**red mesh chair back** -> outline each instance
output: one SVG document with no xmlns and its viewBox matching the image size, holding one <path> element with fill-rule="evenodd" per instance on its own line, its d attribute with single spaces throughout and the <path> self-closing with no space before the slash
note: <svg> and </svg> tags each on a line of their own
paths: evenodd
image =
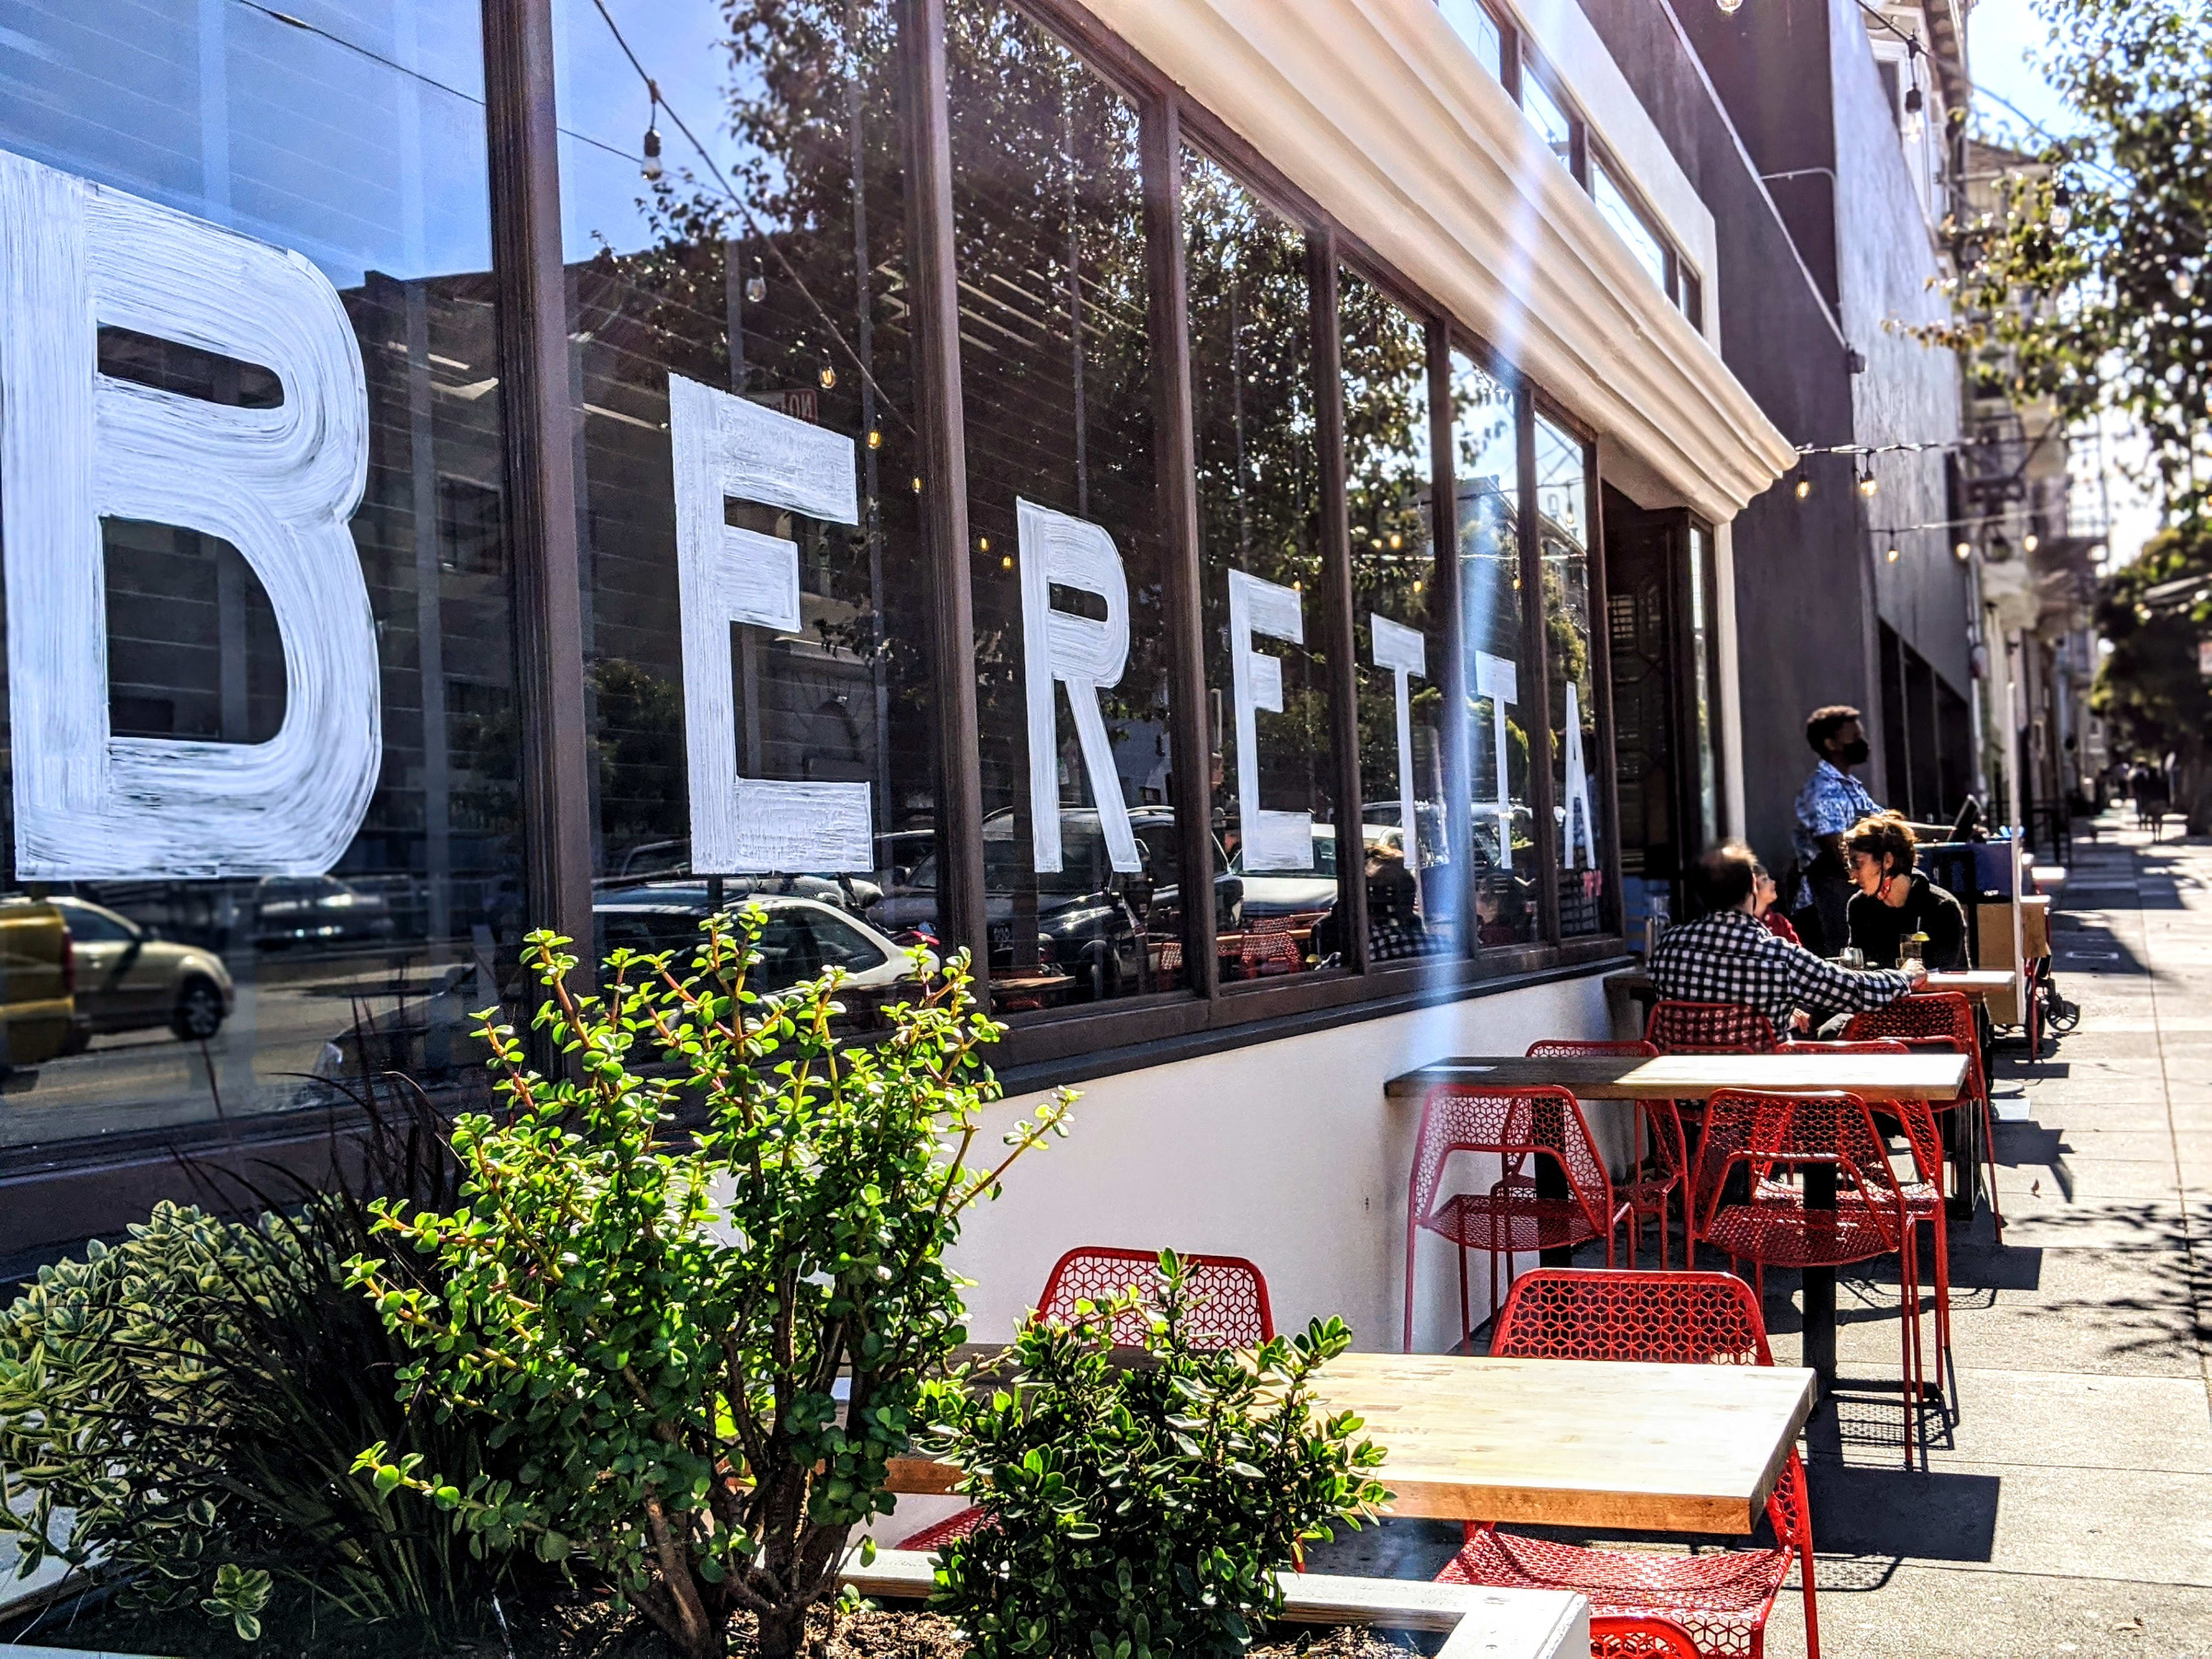
<svg viewBox="0 0 2212 1659">
<path fill-rule="evenodd" d="M 1259 1268 L 1247 1259 L 1221 1255 L 1182 1255 L 1193 1301 L 1183 1328 L 1196 1346 L 1227 1349 L 1252 1346 L 1275 1335 L 1266 1283 Z M 1039 1304 L 1038 1316 L 1062 1322 L 1072 1321 L 1078 1301 L 1098 1303 L 1135 1286 L 1152 1303 L 1158 1283 L 1158 1252 L 1110 1247 L 1079 1247 L 1064 1254 L 1052 1269 Z M 1150 1327 L 1150 1312 L 1143 1307 L 1116 1317 L 1112 1338 L 1116 1346 L 1140 1346 Z"/>
<path fill-rule="evenodd" d="M 1770 1364 L 1773 1363 L 1759 1306 L 1748 1284 L 1733 1275 L 1716 1273 L 1536 1268 L 1517 1279 L 1496 1322 L 1490 1350 L 1494 1357 L 1681 1364 Z"/>
<path fill-rule="evenodd" d="M 1627 1617 L 1593 1616 L 1589 1620 L 1591 1659 L 1703 1659 L 1702 1652 L 1690 1632 L 1674 1620 L 1655 1616 Z"/>
<path fill-rule="evenodd" d="M 1709 1097 L 1696 1188 L 1702 1212 L 1698 1231 L 1705 1237 L 1723 1201 L 1728 1170 L 1738 1162 L 1750 1165 L 1753 1209 L 1759 1208 L 1758 1186 L 1777 1165 L 1826 1161 L 1835 1164 L 1837 1195 L 1862 1202 L 1887 1254 L 1902 1249 L 1905 1235 L 1903 1200 L 1869 1108 L 1859 1097 L 1841 1091 L 1785 1095 L 1723 1089 Z"/>
<path fill-rule="evenodd" d="M 1920 1044 L 1948 1039 L 1968 1061 L 1960 1097 L 1978 1100 L 1986 1093 L 1981 1066 L 1979 1036 L 1972 1004 L 1959 992 L 1923 992 L 1905 996 L 1881 1008 L 1854 1015 L 1844 1030 L 1847 1040 L 1897 1039 Z"/>
<path fill-rule="evenodd" d="M 1781 1042 L 1771 1020 L 1761 1011 L 1740 1004 L 1662 1000 L 1655 1005 L 1648 1019 L 1644 1040 L 1662 1053 L 1767 1053 L 1779 1048 Z"/>
<path fill-rule="evenodd" d="M 1409 1215 L 1417 1221 L 1432 1213 L 1446 1164 L 1455 1152 L 1483 1152 L 1498 1155 L 1509 1169 L 1518 1167 L 1531 1155 L 1548 1158 L 1560 1169 L 1595 1237 L 1609 1237 L 1614 1211 L 1612 1184 L 1578 1104 L 1570 1091 L 1551 1086 L 1496 1091 L 1460 1085 L 1431 1089 L 1425 1103 L 1409 1194 Z"/>
<path fill-rule="evenodd" d="M 1940 1183 L 1942 1158 L 1941 1134 L 1928 1102 L 1905 1097 L 1883 1103 L 1881 1114 L 1896 1117 L 1904 1129 L 1919 1179 Z M 1908 1054 L 1913 1051 L 1911 1043 L 1893 1037 L 1794 1045 L 1794 1048 L 1812 1048 L 1832 1053 Z"/>
<path fill-rule="evenodd" d="M 1735 1275 L 1715 1273 L 1537 1268 L 1516 1281 L 1497 1319 L 1490 1347 L 1493 1357 L 1645 1363 L 1773 1364 L 1759 1302 L 1751 1286 Z M 1809 1570 L 1811 1535 L 1803 1468 L 1793 1448 L 1767 1504 L 1779 1547 L 1800 1552 Z M 1631 1648 L 1617 1651 L 1667 1653 L 1666 1648 Z M 1593 1620 L 1594 1653 L 1599 1622 Z"/>
</svg>

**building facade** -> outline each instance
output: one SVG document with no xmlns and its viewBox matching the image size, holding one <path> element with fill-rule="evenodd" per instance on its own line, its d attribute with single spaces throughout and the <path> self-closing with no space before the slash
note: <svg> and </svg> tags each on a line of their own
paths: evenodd
<svg viewBox="0 0 2212 1659">
<path fill-rule="evenodd" d="M 1793 437 L 1856 428 L 1833 304 L 1814 286 L 1775 324 L 1759 256 L 1798 258 L 1769 228 L 1745 232 L 1665 107 L 1711 92 L 1694 56 L 1648 88 L 1590 8 L 1409 0 L 904 0 L 899 4 L 331 0 L 281 13 L 217 0 L 155 0 L 106 13 L 41 0 L 0 41 L 0 246 L 9 866 L 18 904 L 58 907 L 76 932 L 77 1030 L 52 1054 L 16 1054 L 0 1139 L 1 1244 L 19 1251 L 113 1227 L 192 1182 L 173 1153 L 316 1166 L 331 1127 L 391 1069 L 453 1103 L 479 1091 L 471 1012 L 520 1000 L 520 935 L 544 925 L 599 945 L 660 939 L 748 892 L 774 899 L 788 970 L 862 962 L 876 933 L 970 949 L 1001 1017 L 1010 1119 L 1042 1088 L 1080 1086 L 1079 1130 L 969 1231 L 975 1328 L 1004 1329 L 1069 1244 L 1157 1242 L 1261 1258 L 1285 1316 L 1341 1311 L 1370 1343 L 1396 1330 L 1413 1115 L 1382 1084 L 1429 1059 L 1606 1030 L 1601 979 L 1687 849 L 1745 826 L 1772 690 L 1738 642 L 1785 557 L 1766 531 L 1746 573 L 1742 517 L 1794 464 Z M 1789 428 L 1731 365 L 1801 325 L 1828 331 L 1833 367 L 1800 388 L 1838 427 Z M 1459 1310 L 1449 1267 L 1423 1264 L 1419 1340 L 1446 1340 Z M 182 1012 L 203 981 L 225 1006 L 212 1032 Z"/>
</svg>

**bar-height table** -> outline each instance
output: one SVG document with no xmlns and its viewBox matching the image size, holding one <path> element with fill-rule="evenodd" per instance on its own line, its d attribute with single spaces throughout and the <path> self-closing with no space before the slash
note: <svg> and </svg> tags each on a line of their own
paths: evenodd
<svg viewBox="0 0 2212 1659">
<path fill-rule="evenodd" d="M 1411 1517 L 1746 1535 L 1753 1530 L 1815 1398 L 1813 1373 L 1801 1368 L 1657 1364 L 1353 1352 L 1334 1358 L 1315 1376 L 1316 1418 L 1352 1410 L 1388 1455 L 1376 1476 L 1395 1494 L 1389 1512 Z M 888 1474 L 894 1492 L 950 1492 L 958 1472 L 929 1459 L 892 1459 Z"/>
<path fill-rule="evenodd" d="M 1565 1087 L 1582 1099 L 1706 1098 L 1724 1088 L 1769 1092 L 1843 1091 L 1874 1104 L 1908 1098 L 1953 1099 L 1964 1085 L 1967 1057 L 1954 1053 L 1918 1052 L 1908 1054 L 1846 1054 L 1809 1048 L 1764 1054 L 1682 1054 L 1649 1058 L 1614 1055 L 1534 1059 L 1515 1056 L 1460 1057 L 1444 1060 L 1390 1079 L 1384 1087 L 1389 1098 L 1419 1098 L 1433 1087 L 1454 1084 L 1476 1088 Z M 1802 1275 L 1803 1309 L 1802 1358 L 1828 1387 L 1835 1379 L 1835 1275 L 1832 1268 L 1807 1268 Z M 1806 1167 L 1806 1201 L 1808 1207 L 1834 1207 L 1833 1166 L 1816 1164 Z"/>
</svg>

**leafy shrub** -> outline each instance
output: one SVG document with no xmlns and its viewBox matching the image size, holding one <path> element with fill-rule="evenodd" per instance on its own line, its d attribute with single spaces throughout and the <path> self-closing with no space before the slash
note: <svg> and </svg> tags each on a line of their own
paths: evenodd
<svg viewBox="0 0 2212 1659">
<path fill-rule="evenodd" d="M 984 1512 L 981 1524 L 941 1552 L 931 1605 L 959 1620 L 981 1659 L 1137 1659 L 1238 1654 L 1251 1642 L 1255 1623 L 1280 1612 L 1283 1595 L 1274 1573 L 1301 1560 L 1304 1543 L 1372 1515 L 1389 1496 L 1368 1474 L 1384 1456 L 1370 1442 L 1352 1440 L 1364 1425 L 1350 1413 L 1313 1421 L 1311 1374 L 1350 1346 L 1351 1332 L 1336 1318 L 1243 1355 L 1195 1349 L 1182 1328 L 1192 1296 L 1180 1261 L 1163 1254 L 1155 1317 L 1146 1345 L 1152 1365 L 1117 1369 L 1110 1353 L 1114 1318 L 1140 1302 L 1134 1290 L 1108 1304 L 1079 1303 L 1072 1324 L 1031 1320 L 1015 1339 L 1013 1387 L 972 1397 L 958 1378 L 931 1390 L 940 1414 L 931 1441 L 965 1472 L 960 1486 Z"/>
<path fill-rule="evenodd" d="M 486 1468 L 483 1447 L 395 1397 L 403 1352 L 349 1281 L 346 1263 L 369 1239 L 361 1195 L 342 1182 L 320 1193 L 297 1192 L 249 1224 L 164 1202 L 118 1243 L 47 1267 L 0 1318 L 0 1529 L 15 1537 L 26 1577 L 50 1557 L 118 1572 L 125 1601 L 168 1612 L 198 1605 L 251 1641 L 272 1597 L 312 1596 L 325 1613 L 437 1638 L 478 1634 L 509 1562 L 474 1553 L 448 1523 L 391 1499 L 354 1467 L 361 1445 L 375 1439 L 469 1469 Z M 446 1179 L 427 1109 L 401 1125 L 374 1121 L 358 1184 L 433 1196 Z M 58 1510 L 69 1516 L 61 1536 L 52 1535 Z"/>
<path fill-rule="evenodd" d="M 890 1508 L 885 1463 L 907 1448 L 920 1388 L 963 1339 L 957 1281 L 942 1263 L 967 1205 L 995 1189 L 1009 1163 L 1066 1123 L 1066 1097 L 1008 1133 L 1006 1160 L 982 1172 L 964 1164 L 997 1086 L 976 1055 L 1001 1030 L 974 1010 L 963 962 L 886 1013 L 893 1029 L 875 1046 L 846 1046 L 831 1033 L 837 975 L 769 1000 L 744 988 L 764 913 L 712 919 L 686 975 L 661 957 L 615 952 L 605 999 L 575 994 L 566 939 L 532 934 L 528 959 L 551 995 L 536 1018 L 581 1079 L 552 1080 L 527 1070 L 514 1031 L 485 1018 L 507 1116 L 458 1119 L 452 1140 L 465 1176 L 451 1210 L 386 1206 L 380 1230 L 441 1263 L 446 1289 L 409 1288 L 380 1261 L 359 1263 L 358 1278 L 417 1354 L 404 1379 L 522 1456 L 512 1482 L 373 1446 L 362 1459 L 384 1491 L 407 1486 L 453 1512 L 488 1544 L 526 1540 L 546 1559 L 580 1558 L 601 1572 L 690 1659 L 716 1659 L 732 1611 L 753 1611 L 766 1659 L 787 1659 L 802 1643 L 807 1608 L 835 1595 L 836 1565 L 854 1524 Z M 636 1053 L 672 1056 L 681 1075 L 647 1079 L 631 1066 Z M 672 1127 L 680 1105 L 704 1126 L 689 1138 Z M 842 1420 L 834 1384 L 849 1382 Z"/>
</svg>

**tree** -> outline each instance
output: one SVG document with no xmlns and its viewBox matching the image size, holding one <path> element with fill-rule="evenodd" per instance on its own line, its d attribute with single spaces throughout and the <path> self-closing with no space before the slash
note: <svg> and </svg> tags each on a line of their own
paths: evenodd
<svg viewBox="0 0 2212 1659">
<path fill-rule="evenodd" d="M 2146 546 L 2140 559 L 2108 578 L 2100 594 L 2097 617 L 2099 633 L 2111 646 L 2093 693 L 2092 708 L 2127 749 L 2177 758 L 2176 799 L 2186 812 L 2192 834 L 2212 828 L 2212 690 L 2200 670 L 2200 647 L 2212 636 L 2212 526 L 2199 516 L 2162 532 Z M 2202 588 L 2173 587 L 2192 575 L 2205 579 Z"/>
<path fill-rule="evenodd" d="M 2020 402 L 2048 397 L 2067 418 L 2109 409 L 2131 418 L 2149 438 L 2154 463 L 2170 502 L 2193 503 L 2206 483 L 2208 395 L 2212 395 L 2212 274 L 2204 265 L 2212 221 L 2212 14 L 2194 0 L 2037 0 L 2054 40 L 2045 71 L 2081 121 L 2077 135 L 2050 143 L 2002 189 L 2003 210 L 1968 225 L 1949 224 L 1961 250 L 1958 320 L 1914 331 L 1923 340 L 1960 349 L 1991 389 Z"/>
</svg>

